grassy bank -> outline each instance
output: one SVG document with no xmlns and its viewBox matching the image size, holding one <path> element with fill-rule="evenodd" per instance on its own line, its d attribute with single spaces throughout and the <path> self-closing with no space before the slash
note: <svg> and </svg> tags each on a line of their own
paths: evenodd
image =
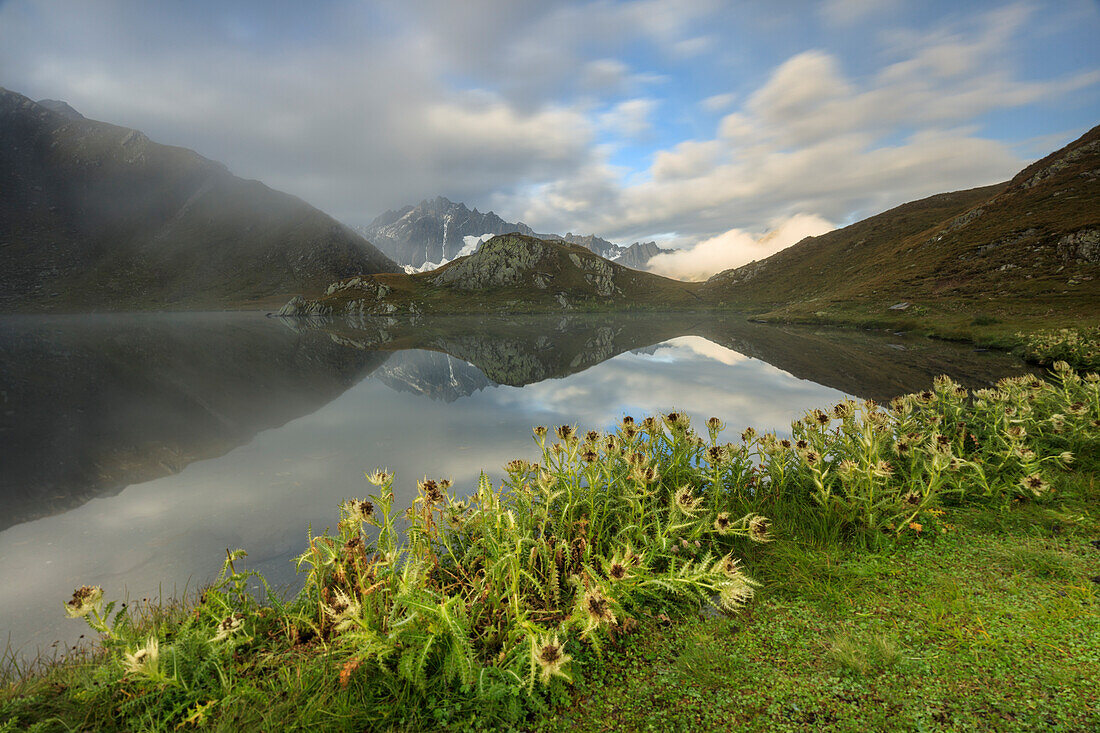
<svg viewBox="0 0 1100 733">
<path fill-rule="evenodd" d="M 220 577 L 198 597 L 176 605 L 124 609 L 105 602 L 98 588 L 79 588 L 65 609 L 102 635 L 97 651 L 7 683 L 0 700 L 0 730 L 270 729 L 583 728 L 798 728 L 824 723 L 863 729 L 900 721 L 915 729 L 973 727 L 1025 730 L 1045 720 L 1070 731 L 1096 725 L 1097 610 L 1084 541 L 1094 527 L 1100 416 L 1100 380 L 1059 365 L 1049 381 L 1023 376 L 971 394 L 944 378 L 927 392 L 897 399 L 886 409 L 853 401 L 810 413 L 794 424 L 790 440 L 749 430 L 727 443 L 717 418 L 695 431 L 681 413 L 621 423 L 613 433 L 536 429 L 540 462 L 512 461 L 503 487 L 482 480 L 472 495 L 452 491 L 448 482 L 425 480 L 407 513 L 393 505 L 392 476 L 374 471 L 375 496 L 343 503 L 336 532 L 312 538 L 298 561 L 306 586 L 293 600 L 251 590 L 262 583 L 239 552 L 229 553 Z M 1057 683 L 1057 699 L 1042 691 Z"/>
</svg>

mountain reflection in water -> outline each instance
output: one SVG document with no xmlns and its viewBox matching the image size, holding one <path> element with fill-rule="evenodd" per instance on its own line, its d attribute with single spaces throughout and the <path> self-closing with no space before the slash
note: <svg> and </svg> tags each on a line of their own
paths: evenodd
<svg viewBox="0 0 1100 733">
<path fill-rule="evenodd" d="M 398 500 L 409 500 L 423 475 L 454 477 L 457 487 L 472 489 L 482 468 L 495 477 L 504 463 L 517 456 L 536 457 L 530 427 L 568 423 L 607 430 L 625 414 L 638 416 L 674 408 L 689 413 L 697 425 L 713 414 L 729 423 L 730 439 L 746 425 L 782 432 L 807 409 L 833 403 L 845 394 L 885 401 L 897 394 L 926 388 L 935 374 L 946 373 L 973 388 L 1025 370 L 1024 364 L 1006 355 L 923 339 L 750 324 L 741 318 L 694 314 L 305 322 L 264 318 L 256 313 L 123 316 L 5 317 L 0 322 L 0 587 L 13 590 L 0 599 L 0 632 L 26 653 L 57 638 L 72 640 L 85 629 L 62 618 L 61 603 L 80 583 L 104 585 L 110 597 L 179 593 L 210 578 L 226 547 L 245 547 L 253 565 L 277 582 L 293 582 L 290 558 L 304 547 L 307 524 L 318 531 L 334 523 L 338 501 L 369 491 L 362 473 L 381 465 L 396 471 Z"/>
</svg>

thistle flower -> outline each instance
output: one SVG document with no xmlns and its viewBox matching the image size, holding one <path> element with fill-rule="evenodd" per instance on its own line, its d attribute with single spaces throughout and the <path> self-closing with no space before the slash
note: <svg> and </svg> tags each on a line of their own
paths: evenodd
<svg viewBox="0 0 1100 733">
<path fill-rule="evenodd" d="M 147 640 L 145 646 L 132 652 L 124 652 L 124 662 L 128 672 L 135 673 L 156 675 L 159 670 L 159 643 L 156 635 L 151 635 Z"/>
<path fill-rule="evenodd" d="M 331 619 L 334 629 L 338 632 L 342 632 L 352 627 L 361 614 L 361 607 L 357 600 L 337 587 L 334 592 L 334 600 L 327 604 L 322 604 L 325 615 Z"/>
<path fill-rule="evenodd" d="M 588 622 L 587 628 L 591 630 L 602 624 L 614 624 L 617 619 L 611 608 L 609 600 L 596 588 L 592 588 L 583 595 L 580 601 L 582 611 Z"/>
<path fill-rule="evenodd" d="M 531 466 L 530 462 L 523 459 L 514 459 L 505 464 L 505 471 L 511 475 L 516 476 L 522 476 L 531 471 Z"/>
<path fill-rule="evenodd" d="M 664 416 L 663 417 L 663 421 L 667 424 L 670 429 L 677 430 L 686 430 L 690 424 L 690 419 L 686 414 L 677 412 L 671 412 Z"/>
<path fill-rule="evenodd" d="M 759 515 L 755 515 L 748 521 L 749 538 L 758 542 L 766 542 L 771 540 L 769 533 L 771 522 L 767 517 Z"/>
<path fill-rule="evenodd" d="M 890 476 L 893 472 L 893 468 L 892 465 L 885 461 L 881 460 L 874 464 L 872 471 L 873 475 L 881 478 Z"/>
<path fill-rule="evenodd" d="M 589 430 L 585 435 L 585 440 L 587 443 L 594 444 L 599 441 L 600 437 L 601 437 L 599 432 L 594 430 Z"/>
<path fill-rule="evenodd" d="M 717 417 L 712 417 L 707 420 L 707 428 L 709 432 L 716 433 L 720 432 L 725 429 L 725 424 Z"/>
<path fill-rule="evenodd" d="M 809 447 L 809 443 L 804 439 L 800 439 L 795 442 L 795 449 L 798 451 L 806 451 Z"/>
<path fill-rule="evenodd" d="M 741 434 L 741 440 L 746 443 L 751 442 L 758 432 L 751 426 L 746 428 Z"/>
<path fill-rule="evenodd" d="M 908 441 L 904 439 L 899 439 L 895 444 L 895 450 L 899 456 L 903 457 L 908 455 L 910 451 L 910 445 Z"/>
<path fill-rule="evenodd" d="M 1044 493 L 1050 487 L 1039 474 L 1032 474 L 1025 477 L 1020 480 L 1020 485 L 1037 497 Z"/>
<path fill-rule="evenodd" d="M 341 524 L 347 525 L 347 527 L 354 530 L 361 529 L 361 525 L 374 513 L 374 505 L 369 500 L 350 499 L 340 505 L 341 514 L 343 515 Z"/>
<path fill-rule="evenodd" d="M 544 438 L 547 434 L 548 430 L 545 426 L 536 426 L 533 430 L 534 435 L 540 440 Z"/>
<path fill-rule="evenodd" d="M 655 483 L 659 477 L 659 475 L 656 469 L 652 467 L 648 467 L 643 470 L 640 473 L 642 480 L 646 483 Z"/>
<path fill-rule="evenodd" d="M 811 414 L 815 422 L 821 427 L 828 426 L 831 422 L 831 417 L 823 411 L 819 409 L 815 409 Z"/>
<path fill-rule="evenodd" d="M 1060 373 L 1071 372 L 1072 368 L 1066 361 L 1062 360 L 1058 360 L 1053 363 L 1052 367 L 1054 371 Z"/>
<path fill-rule="evenodd" d="M 622 418 L 621 424 L 625 427 L 633 427 L 635 422 L 633 416 L 627 415 Z"/>
<path fill-rule="evenodd" d="M 642 421 L 642 425 L 645 430 L 649 432 L 653 432 L 657 424 L 655 418 L 649 416 Z"/>
<path fill-rule="evenodd" d="M 753 598 L 754 594 L 754 590 L 749 584 L 744 576 L 740 576 L 734 579 L 719 592 L 719 603 L 724 610 L 731 611 L 735 611 L 741 608 Z"/>
<path fill-rule="evenodd" d="M 217 634 L 213 637 L 212 641 L 216 642 L 224 640 L 242 627 L 243 623 L 243 614 L 237 613 L 228 616 L 219 623 Z"/>
<path fill-rule="evenodd" d="M 788 439 L 783 439 L 779 441 L 779 445 L 783 448 L 789 450 L 792 446 L 792 442 Z"/>
<path fill-rule="evenodd" d="M 444 495 L 440 488 L 439 484 L 434 480 L 426 479 L 422 481 L 418 481 L 418 489 L 420 489 L 424 497 L 428 502 L 433 504 L 441 502 L 444 498 Z"/>
<path fill-rule="evenodd" d="M 694 514 L 697 510 L 698 499 L 694 495 L 691 486 L 683 486 L 677 490 L 675 497 L 675 502 L 677 507 L 684 513 L 689 515 Z"/>
<path fill-rule="evenodd" d="M 726 460 L 727 454 L 726 449 L 722 446 L 711 446 L 706 450 L 704 455 L 705 459 L 709 464 L 714 465 L 721 464 Z"/>
<path fill-rule="evenodd" d="M 728 512 L 723 512 L 718 514 L 714 521 L 714 530 L 721 534 L 727 534 L 733 526 L 733 522 Z"/>
<path fill-rule="evenodd" d="M 102 603 L 103 591 L 101 587 L 84 585 L 74 591 L 72 599 L 64 604 L 66 615 L 70 618 L 78 618 L 86 616 L 94 611 L 98 615 Z"/>
<path fill-rule="evenodd" d="M 532 657 L 534 662 L 540 669 L 540 679 L 543 684 L 548 684 L 554 676 L 559 676 L 571 682 L 571 678 L 563 670 L 564 665 L 571 661 L 571 656 L 564 653 L 563 645 L 559 642 L 558 635 L 542 637 L 538 640 L 532 639 Z"/>
<path fill-rule="evenodd" d="M 846 400 L 835 405 L 832 410 L 833 415 L 838 419 L 847 419 L 853 417 L 855 413 L 855 403 L 849 400 Z"/>
<path fill-rule="evenodd" d="M 920 504 L 924 496 L 918 491 L 910 490 L 903 496 L 903 503 L 908 506 L 914 507 Z"/>
<path fill-rule="evenodd" d="M 389 483 L 392 479 L 392 475 L 387 471 L 383 469 L 376 469 L 376 470 L 367 475 L 366 477 L 369 482 L 377 486 L 382 486 Z"/>
<path fill-rule="evenodd" d="M 590 449 L 582 452 L 582 459 L 586 462 L 591 464 L 597 461 L 598 455 L 596 451 Z"/>
<path fill-rule="evenodd" d="M 801 456 L 804 462 L 811 468 L 819 464 L 821 460 L 821 457 L 819 453 L 813 450 L 806 450 L 801 453 Z"/>
<path fill-rule="evenodd" d="M 611 563 L 610 567 L 608 569 L 608 577 L 613 581 L 618 581 L 624 579 L 627 574 L 626 566 L 621 562 L 616 561 Z"/>
<path fill-rule="evenodd" d="M 561 425 L 556 428 L 556 435 L 563 441 L 569 441 L 575 436 L 575 431 L 573 427 L 568 425 Z"/>
<path fill-rule="evenodd" d="M 1076 401 L 1066 408 L 1068 413 L 1075 415 L 1082 415 L 1087 412 L 1087 408 L 1084 402 L 1080 401 Z"/>
</svg>

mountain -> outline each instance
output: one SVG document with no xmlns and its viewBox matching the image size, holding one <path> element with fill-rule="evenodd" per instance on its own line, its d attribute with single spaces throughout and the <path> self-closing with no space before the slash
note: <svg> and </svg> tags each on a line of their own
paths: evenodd
<svg viewBox="0 0 1100 733">
<path fill-rule="evenodd" d="M 699 284 L 682 282 L 631 269 L 605 259 L 580 246 L 514 233 L 489 238 L 473 255 L 464 256 L 433 271 L 415 274 L 382 274 L 344 279 L 333 283 L 321 298 L 311 301 L 297 296 L 280 311 L 281 316 L 342 315 L 385 315 L 397 313 L 524 312 L 624 309 L 681 309 L 705 306 L 698 294 Z"/>
<path fill-rule="evenodd" d="M 0 88 L 0 249 L 5 267 L 0 270 L 0 310 L 68 310 L 150 308 L 177 309 L 237 306 L 304 291 L 318 291 L 333 279 L 361 273 L 397 271 L 396 265 L 354 232 L 299 199 L 230 174 L 224 166 L 186 149 L 157 144 L 135 130 L 86 119 L 63 102 L 45 100 L 42 104 Z"/>
<path fill-rule="evenodd" d="M 581 236 L 570 232 L 562 236 L 551 234 L 538 234 L 522 222 L 508 223 L 493 212 L 483 213 L 442 197 L 419 202 L 420 204 L 386 212 L 358 231 L 396 262 L 413 271 L 434 270 L 440 265 L 471 253 L 488 236 L 515 232 L 543 239 L 558 240 L 582 246 L 604 258 L 617 261 L 628 251 L 632 251 L 629 262 L 621 261 L 626 266 L 639 269 L 660 250 L 655 243 L 635 243 L 629 247 L 623 247 L 594 235 Z"/>
<path fill-rule="evenodd" d="M 988 187 L 937 195 L 901 206 L 839 230 L 807 239 L 766 259 L 716 274 L 700 290 L 711 303 L 757 312 L 764 318 L 896 323 L 903 318 L 961 328 L 971 323 L 1011 321 L 1011 329 L 1055 316 L 1060 323 L 1100 322 L 1100 156 L 1100 129 L 1096 127 L 1069 145 L 1024 169 L 1010 181 Z"/>
</svg>

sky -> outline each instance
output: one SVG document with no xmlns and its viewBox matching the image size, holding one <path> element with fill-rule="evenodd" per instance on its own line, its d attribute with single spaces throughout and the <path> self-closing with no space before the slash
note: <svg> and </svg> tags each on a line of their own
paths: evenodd
<svg viewBox="0 0 1100 733">
<path fill-rule="evenodd" d="M 86 116 L 140 129 L 156 141 L 187 147 L 227 165 L 233 172 L 299 196 L 350 225 L 365 224 L 385 210 L 441 195 L 547 232 L 593 233 L 621 243 L 651 239 L 685 251 L 659 257 L 653 269 L 678 277 L 697 278 L 926 195 L 998 182 L 1100 123 L 1100 5 L 1096 0 L 997 2 L 866 0 L 723 2 L 716 0 L 557 1 L 546 0 L 379 0 L 372 2 L 128 2 L 120 0 L 0 0 L 0 85 L 34 98 L 64 99 Z"/>
</svg>

